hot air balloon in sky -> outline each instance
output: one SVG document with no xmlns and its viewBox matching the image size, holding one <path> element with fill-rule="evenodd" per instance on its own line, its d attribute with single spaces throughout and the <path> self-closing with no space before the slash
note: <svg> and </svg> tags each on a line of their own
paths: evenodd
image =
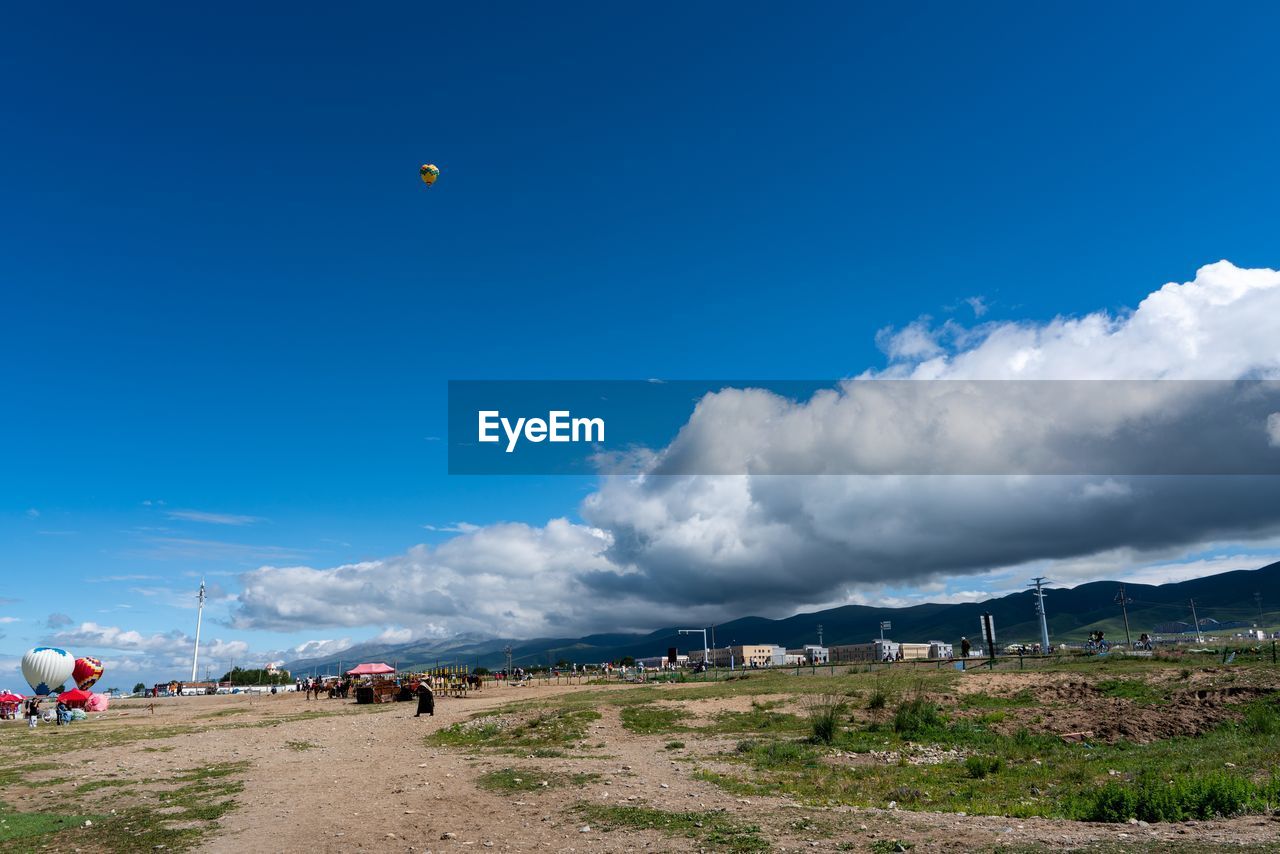
<svg viewBox="0 0 1280 854">
<path fill-rule="evenodd" d="M 90 657 L 83 657 L 75 659 L 72 676 L 77 687 L 82 690 L 87 690 L 100 679 L 103 673 L 103 664 L 99 659 Z"/>
<path fill-rule="evenodd" d="M 420 167 L 420 175 L 423 182 L 429 187 L 434 184 L 439 176 L 440 172 L 439 168 L 432 164 L 425 164 Z"/>
<path fill-rule="evenodd" d="M 29 650 L 21 659 L 21 671 L 37 696 L 45 696 L 59 689 L 72 675 L 75 665 L 75 659 L 65 650 L 52 647 L 39 647 Z"/>
</svg>

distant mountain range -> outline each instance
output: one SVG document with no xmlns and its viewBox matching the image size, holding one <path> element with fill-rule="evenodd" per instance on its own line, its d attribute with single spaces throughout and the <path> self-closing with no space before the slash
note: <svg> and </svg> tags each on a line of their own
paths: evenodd
<svg viewBox="0 0 1280 854">
<path fill-rule="evenodd" d="M 1039 639 L 1039 626 L 1031 590 L 977 603 L 947 604 L 926 603 L 899 609 L 851 605 L 774 620 L 760 617 L 744 617 L 715 626 L 715 643 L 779 644 L 791 648 L 817 642 L 820 624 L 824 644 L 861 643 L 877 637 L 881 620 L 892 621 L 892 630 L 885 635 L 899 641 L 958 641 L 961 636 L 980 637 L 979 616 L 988 611 L 994 616 L 998 643 L 1033 642 Z M 662 655 L 673 645 L 682 652 L 701 647 L 701 636 L 678 635 L 676 626 L 644 634 L 620 633 L 526 639 L 495 638 L 472 634 L 394 645 L 370 643 L 358 644 L 332 656 L 287 662 L 285 666 L 293 673 L 332 673 L 363 661 L 385 661 L 403 668 L 457 663 L 493 668 L 505 665 L 505 648 L 510 645 L 515 664 L 527 666 L 563 660 L 584 663 Z M 1131 633 L 1154 632 L 1157 625 L 1191 622 L 1190 600 L 1195 600 L 1198 619 L 1251 624 L 1259 622 L 1259 595 L 1265 626 L 1280 622 L 1280 566 L 1279 562 L 1254 570 L 1235 571 L 1164 585 L 1125 584 Z M 1051 642 L 1079 641 L 1095 630 L 1104 630 L 1111 639 L 1124 640 L 1124 624 L 1117 598 L 1119 582 L 1101 581 L 1066 589 L 1049 588 L 1046 596 Z"/>
</svg>

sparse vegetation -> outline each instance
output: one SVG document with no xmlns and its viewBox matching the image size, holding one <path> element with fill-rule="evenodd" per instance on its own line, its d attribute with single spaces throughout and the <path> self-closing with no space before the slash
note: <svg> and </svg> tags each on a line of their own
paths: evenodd
<svg viewBox="0 0 1280 854">
<path fill-rule="evenodd" d="M 840 724 L 846 710 L 846 703 L 843 696 L 826 694 L 808 699 L 807 710 L 811 733 L 810 737 L 813 742 L 821 744 L 832 744 L 840 733 Z"/>
<path fill-rule="evenodd" d="M 620 716 L 622 724 L 627 730 L 640 734 L 654 734 L 674 732 L 685 728 L 680 723 L 688 716 L 683 709 L 673 706 L 661 706 L 650 704 L 639 704 L 625 707 L 621 711 Z"/>
<path fill-rule="evenodd" d="M 717 850 L 731 852 L 761 852 L 770 850 L 772 846 L 762 835 L 759 826 L 741 822 L 722 812 L 677 812 L 634 806 L 609 806 L 581 802 L 573 808 L 577 815 L 607 832 L 622 829 L 657 830 L 670 836 L 694 839 Z"/>
<path fill-rule="evenodd" d="M 1003 760 L 997 756 L 972 755 L 965 760 L 965 768 L 969 776 L 975 779 L 982 779 L 991 774 L 999 772 L 1003 766 Z"/>
<path fill-rule="evenodd" d="M 482 774 L 476 782 L 481 788 L 492 791 L 536 791 L 544 788 L 581 787 L 599 779 L 600 775 L 595 773 L 567 773 L 527 768 L 519 769 L 506 768 Z"/>
<path fill-rule="evenodd" d="M 428 745 L 462 747 L 478 750 L 486 749 L 545 756 L 563 755 L 563 749 L 574 745 L 584 738 L 589 723 L 600 718 L 600 713 L 593 708 L 575 707 L 547 709 L 522 720 L 510 715 L 486 715 L 439 730 L 427 738 Z"/>
<path fill-rule="evenodd" d="M 936 705 L 921 694 L 917 695 L 903 703 L 897 709 L 893 722 L 893 729 L 898 735 L 909 738 L 921 736 L 944 727 L 944 722 Z"/>
</svg>

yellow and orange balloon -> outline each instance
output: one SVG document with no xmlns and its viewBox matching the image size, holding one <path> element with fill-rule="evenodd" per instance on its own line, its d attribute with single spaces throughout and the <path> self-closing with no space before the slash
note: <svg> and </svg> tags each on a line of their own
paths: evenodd
<svg viewBox="0 0 1280 854">
<path fill-rule="evenodd" d="M 429 187 L 435 183 L 439 176 L 440 172 L 439 168 L 432 164 L 425 164 L 420 167 L 420 175 L 423 183 Z"/>
</svg>

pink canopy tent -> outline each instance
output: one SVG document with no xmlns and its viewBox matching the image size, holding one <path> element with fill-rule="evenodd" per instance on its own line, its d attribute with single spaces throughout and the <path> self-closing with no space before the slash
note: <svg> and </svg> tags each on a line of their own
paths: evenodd
<svg viewBox="0 0 1280 854">
<path fill-rule="evenodd" d="M 0 718 L 8 719 L 16 717 L 18 708 L 26 698 L 22 695 L 6 691 L 0 693 Z"/>
<path fill-rule="evenodd" d="M 396 672 L 394 668 L 384 663 L 379 662 L 377 663 L 363 663 L 352 669 L 347 671 L 347 675 L 357 676 L 390 674 Z"/>
</svg>

